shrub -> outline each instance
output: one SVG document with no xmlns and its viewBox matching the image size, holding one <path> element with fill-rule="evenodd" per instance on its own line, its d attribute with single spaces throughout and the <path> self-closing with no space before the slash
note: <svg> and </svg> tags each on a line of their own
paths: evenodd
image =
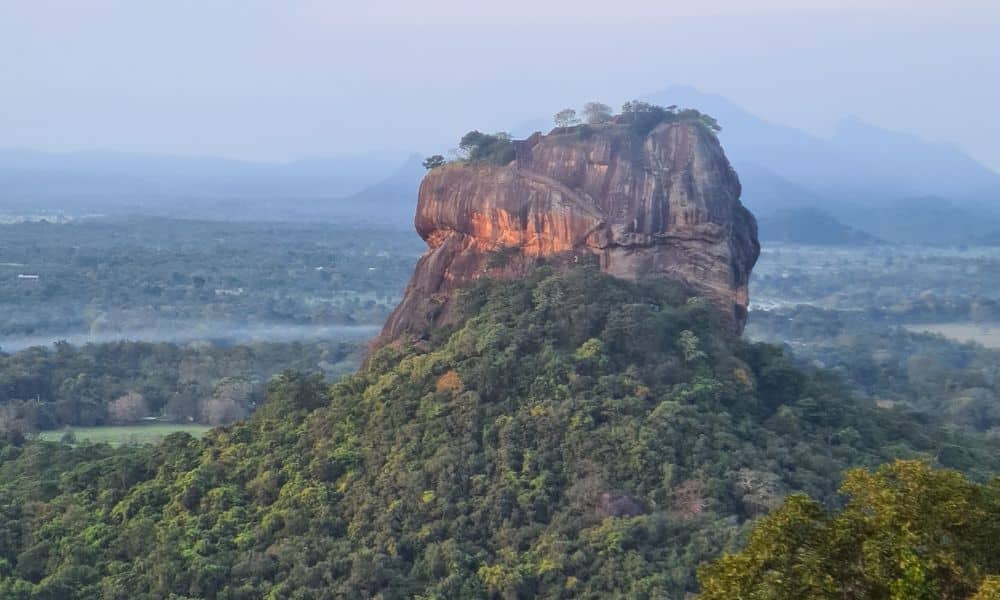
<svg viewBox="0 0 1000 600">
<path fill-rule="evenodd" d="M 439 154 L 435 154 L 425 159 L 422 164 L 426 170 L 430 170 L 436 168 L 445 164 L 445 158 Z"/>
<path fill-rule="evenodd" d="M 467 162 L 475 164 L 488 164 L 502 166 L 510 163 L 515 157 L 513 143 L 510 135 L 504 131 L 493 134 L 486 134 L 474 129 L 460 139 L 459 150 Z"/>
</svg>

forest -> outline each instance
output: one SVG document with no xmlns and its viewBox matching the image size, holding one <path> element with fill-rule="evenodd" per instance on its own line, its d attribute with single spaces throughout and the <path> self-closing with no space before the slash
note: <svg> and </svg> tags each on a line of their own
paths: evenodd
<svg viewBox="0 0 1000 600">
<path fill-rule="evenodd" d="M 123 452 L 105 446 L 7 442 L 0 465 L 0 504 L 5 512 L 0 544 L 0 594 L 12 598 L 504 597 L 673 597 L 697 590 L 696 567 L 741 546 L 757 517 L 782 506 L 784 495 L 794 491 L 835 507 L 840 498 L 833 473 L 903 459 L 959 470 L 975 481 L 985 481 L 998 467 L 997 444 L 929 423 L 897 407 L 879 408 L 853 396 L 838 378 L 819 371 L 802 371 L 778 347 L 741 340 L 719 327 L 713 307 L 667 282 L 634 285 L 582 266 L 562 275 L 542 267 L 525 281 L 481 281 L 461 295 L 463 318 L 434 335 L 426 349 L 385 347 L 358 372 L 329 387 L 321 378 L 285 373 L 270 381 L 266 400 L 247 420 L 210 432 L 202 441 L 177 433 L 162 444 Z M 962 590 L 973 589 L 993 567 L 985 563 L 962 578 Z M 726 585 L 723 566 L 702 576 L 715 587 Z M 995 494 L 982 501 L 985 515 L 997 520 Z M 890 563 L 883 580 L 904 579 Z"/>
<path fill-rule="evenodd" d="M 752 283 L 754 302 L 744 340 L 721 328 L 711 304 L 670 283 L 629 284 L 582 266 L 564 274 L 543 266 L 524 281 L 482 281 L 460 293 L 461 318 L 418 347 L 384 347 L 357 373 L 369 337 L 397 300 L 421 245 L 412 237 L 318 225 L 191 223 L 157 220 L 17 224 L 21 255 L 4 245 L 8 275 L 31 271 L 39 280 L 6 278 L 6 304 L 32 319 L 9 319 L 5 338 L 47 341 L 0 355 L 0 497 L 5 524 L 0 534 L 0 596 L 21 599 L 62 598 L 607 597 L 661 598 L 700 592 L 703 597 L 818 598 L 989 598 L 997 571 L 984 525 L 1000 520 L 995 473 L 1000 462 L 999 350 L 920 331 L 941 322 L 988 325 L 996 316 L 990 273 L 1000 268 L 1000 257 L 989 249 L 925 249 L 879 246 L 828 249 L 777 244 L 765 250 Z M 149 423 L 222 425 L 199 438 L 176 432 L 157 444 L 108 445 L 75 438 L 73 428 Z M 870 548 L 876 539 L 890 539 L 868 570 L 847 578 L 840 556 Z M 128 341 L 129 330 L 151 325 L 165 341 Z M 107 283 L 130 277 L 150 284 L 108 294 Z M 288 339 L 266 341 L 277 329 L 252 331 L 262 321 L 285 329 Z M 939 514 L 909 500 L 923 497 L 954 510 Z M 942 536 L 966 536 L 969 544 L 932 546 Z M 42 441 L 35 433 L 65 431 L 61 442 Z M 915 517 L 906 523 L 876 517 L 901 512 Z M 977 536 L 959 515 L 975 515 Z M 823 560 L 796 562 L 803 553 Z"/>
<path fill-rule="evenodd" d="M 996 273 L 1000 273 L 1000 253 L 991 248 L 937 249 L 906 247 L 862 247 L 832 250 L 815 247 L 779 245 L 764 252 L 754 279 L 754 303 L 746 334 L 752 339 L 779 344 L 805 368 L 821 368 L 837 374 L 853 391 L 874 404 L 900 406 L 922 413 L 928 421 L 954 425 L 996 437 L 1000 423 L 1000 349 L 990 336 L 1000 321 L 1000 308 L 995 299 Z M 981 342 L 931 333 L 935 331 L 951 331 L 947 325 L 958 325 L 977 334 Z"/>
<path fill-rule="evenodd" d="M 299 339 L 312 330 L 347 325 L 379 327 L 398 300 L 423 245 L 417 236 L 396 231 L 322 224 L 213 222 L 136 217 L 116 219 L 82 219 L 64 223 L 30 222 L 4 225 L 0 248 L 0 350 L 11 352 L 35 345 L 49 345 L 64 338 L 79 343 L 127 339 L 150 341 L 182 341 L 213 340 L 235 343 L 251 340 Z M 359 337 L 370 337 L 372 330 L 367 329 Z"/>
<path fill-rule="evenodd" d="M 148 217 L 70 219 L 63 222 L 27 221 L 4 225 L 0 248 L 0 424 L 0 430 L 26 434 L 55 429 L 145 422 L 226 424 L 247 416 L 262 400 L 268 378 L 286 369 L 322 374 L 332 381 L 355 369 L 364 353 L 364 341 L 374 335 L 399 297 L 421 246 L 419 238 L 392 231 L 324 224 L 187 221 Z"/>
<path fill-rule="evenodd" d="M 132 342 L 111 342 L 78 346 L 59 341 L 51 348 L 35 347 L 10 355 L 0 354 L 0 431 L 27 433 L 69 427 L 137 423 L 151 420 L 176 423 L 227 424 L 247 416 L 262 401 L 267 381 L 275 374 L 290 369 L 305 373 L 320 373 L 332 381 L 359 366 L 365 345 L 354 342 L 306 341 L 302 342 L 263 342 L 234 346 Z"/>
</svg>

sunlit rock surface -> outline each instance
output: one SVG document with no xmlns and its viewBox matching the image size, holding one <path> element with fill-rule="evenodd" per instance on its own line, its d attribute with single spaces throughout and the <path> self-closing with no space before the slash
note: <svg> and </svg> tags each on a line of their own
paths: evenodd
<svg viewBox="0 0 1000 600">
<path fill-rule="evenodd" d="M 516 159 L 504 167 L 451 163 L 428 172 L 420 187 L 415 226 L 429 247 L 418 264 L 404 298 L 383 328 L 381 344 L 410 335 L 418 338 L 450 317 L 450 293 L 478 276 L 517 277 L 543 256 L 560 265 L 579 260 L 582 255 L 597 255 L 602 271 L 624 279 L 668 278 L 680 281 L 717 304 L 735 332 L 742 332 L 748 303 L 748 280 L 759 253 L 755 218 L 740 202 L 741 185 L 714 134 L 696 122 L 663 123 L 644 136 L 634 133 L 627 125 L 614 123 L 583 128 L 559 129 L 516 142 Z"/>
</svg>

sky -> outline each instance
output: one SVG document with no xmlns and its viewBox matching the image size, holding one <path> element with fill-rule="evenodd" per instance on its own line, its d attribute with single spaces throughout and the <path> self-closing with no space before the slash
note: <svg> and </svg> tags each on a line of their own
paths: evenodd
<svg viewBox="0 0 1000 600">
<path fill-rule="evenodd" d="M 505 130 L 593 99 L 614 105 L 679 83 L 722 95 L 762 117 L 827 137 L 845 116 L 960 147 L 990 167 L 1000 170 L 1000 13 L 1000 2 L 980 0 L 927 1 L 923 0 L 615 0 L 365 0 L 0 0 L 0 146 L 57 151 L 96 149 L 182 155 L 210 155 L 268 162 L 384 151 L 446 152 L 467 129 Z"/>
</svg>

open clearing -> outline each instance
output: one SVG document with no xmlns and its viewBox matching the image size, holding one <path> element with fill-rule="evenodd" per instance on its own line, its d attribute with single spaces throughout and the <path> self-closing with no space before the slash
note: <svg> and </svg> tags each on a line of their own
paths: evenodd
<svg viewBox="0 0 1000 600">
<path fill-rule="evenodd" d="M 68 430 L 72 432 L 77 443 L 85 442 L 101 443 L 105 442 L 113 445 L 155 443 L 171 433 L 184 432 L 196 437 L 200 437 L 212 427 L 204 425 L 180 424 L 161 424 L 117 426 L 75 427 L 57 430 L 44 431 L 39 433 L 39 438 L 44 441 L 60 441 Z"/>
</svg>

